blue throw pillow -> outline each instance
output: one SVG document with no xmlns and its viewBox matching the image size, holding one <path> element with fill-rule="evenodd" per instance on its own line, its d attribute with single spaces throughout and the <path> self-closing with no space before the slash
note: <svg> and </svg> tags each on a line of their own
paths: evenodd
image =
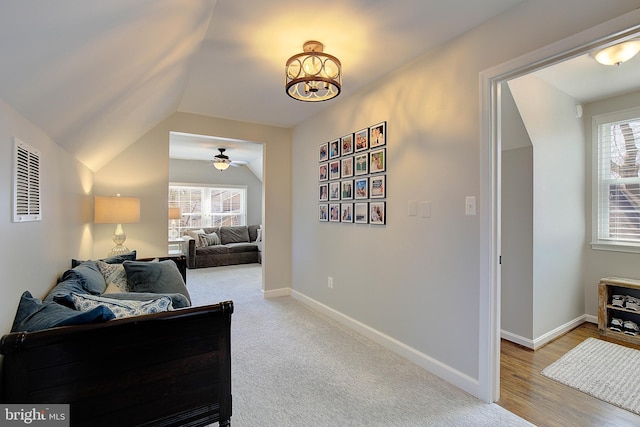
<svg viewBox="0 0 640 427">
<path fill-rule="evenodd" d="M 82 286 L 86 292 L 95 295 L 101 295 L 106 289 L 107 285 L 104 277 L 100 271 L 95 261 L 86 261 L 72 269 L 67 271 L 63 276 L 63 280 L 74 278 L 80 280 Z"/>
<path fill-rule="evenodd" d="M 132 292 L 137 292 L 160 293 L 164 294 L 179 293 L 186 297 L 190 306 L 191 300 L 184 281 L 175 263 L 171 259 L 157 262 L 126 261 L 123 263 L 127 276 L 128 289 Z"/>
<path fill-rule="evenodd" d="M 45 298 L 43 302 L 53 302 L 55 297 L 67 295 L 73 292 L 81 293 L 85 291 L 83 287 L 82 281 L 72 270 L 68 270 L 63 276 L 61 280 L 48 294 Z"/>
<path fill-rule="evenodd" d="M 90 311 L 82 312 L 69 308 L 55 302 L 42 302 L 38 299 L 33 297 L 27 290 L 22 295 L 19 305 L 12 327 L 11 332 L 17 332 L 21 331 L 32 332 L 60 326 L 64 326 L 104 322 L 115 318 L 114 314 L 106 307 L 102 306 L 97 307 Z"/>
</svg>

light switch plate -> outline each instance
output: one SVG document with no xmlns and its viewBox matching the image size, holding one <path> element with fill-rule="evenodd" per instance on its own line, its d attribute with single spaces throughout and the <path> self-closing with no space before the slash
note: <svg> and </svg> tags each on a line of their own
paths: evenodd
<svg viewBox="0 0 640 427">
<path fill-rule="evenodd" d="M 408 215 L 411 216 L 417 216 L 417 201 L 415 200 L 409 200 L 408 203 Z"/>
<path fill-rule="evenodd" d="M 476 197 L 474 196 L 466 196 L 465 199 L 465 215 L 476 215 Z"/>
<path fill-rule="evenodd" d="M 431 216 L 431 202 L 429 201 L 421 201 L 420 203 L 421 217 L 424 218 L 430 218 Z"/>
</svg>

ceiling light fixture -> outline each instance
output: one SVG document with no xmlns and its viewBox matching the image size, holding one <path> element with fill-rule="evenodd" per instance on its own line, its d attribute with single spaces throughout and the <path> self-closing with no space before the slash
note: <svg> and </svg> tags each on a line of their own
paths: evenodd
<svg viewBox="0 0 640 427">
<path fill-rule="evenodd" d="M 224 148 L 219 148 L 217 149 L 221 152 L 218 155 L 214 156 L 214 157 L 212 161 L 214 167 L 219 170 L 222 171 L 226 170 L 230 165 L 231 162 L 228 156 L 227 156 L 223 153 L 227 150 Z"/>
<path fill-rule="evenodd" d="M 598 62 L 604 65 L 619 65 L 633 58 L 640 50 L 640 40 L 630 40 L 625 42 L 624 42 L 608 47 L 596 52 L 593 56 Z"/>
<path fill-rule="evenodd" d="M 287 60 L 285 70 L 285 81 L 286 91 L 289 96 L 297 100 L 309 102 L 317 102 L 332 99 L 339 95 L 341 91 L 342 79 L 341 62 L 335 57 L 323 52 L 324 47 L 322 43 L 317 41 L 306 41 L 303 46 L 303 53 L 296 54 Z"/>
</svg>

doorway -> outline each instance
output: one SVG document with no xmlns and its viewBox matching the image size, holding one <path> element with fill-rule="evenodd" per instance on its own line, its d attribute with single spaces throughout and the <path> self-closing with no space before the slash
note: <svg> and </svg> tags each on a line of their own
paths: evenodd
<svg viewBox="0 0 640 427">
<path fill-rule="evenodd" d="M 501 111 L 501 85 L 505 82 L 582 55 L 608 45 L 636 36 L 640 28 L 639 24 L 629 29 L 629 22 L 640 22 L 640 11 L 636 11 L 579 34 L 481 73 L 481 91 L 482 105 L 481 130 L 481 262 L 480 270 L 481 294 L 480 308 L 481 312 L 480 380 L 482 397 L 491 403 L 499 399 L 500 393 L 500 341 L 501 319 L 501 209 L 502 203 L 501 172 L 502 168 L 500 115 Z"/>
<path fill-rule="evenodd" d="M 264 225 L 264 208 L 265 188 L 263 175 L 264 145 L 256 142 L 179 132 L 170 132 L 169 145 L 169 186 L 180 189 L 181 196 L 169 196 L 169 201 L 180 206 L 181 214 L 179 234 L 185 229 L 195 229 L 225 225 L 240 225 L 255 226 L 250 228 L 249 238 L 256 239 L 251 230 Z M 264 289 L 264 272 L 261 265 L 261 288 Z M 259 243 L 262 256 L 266 246 Z M 225 163 L 222 168 L 218 163 L 221 159 Z M 225 157 L 216 157 L 223 153 Z"/>
</svg>

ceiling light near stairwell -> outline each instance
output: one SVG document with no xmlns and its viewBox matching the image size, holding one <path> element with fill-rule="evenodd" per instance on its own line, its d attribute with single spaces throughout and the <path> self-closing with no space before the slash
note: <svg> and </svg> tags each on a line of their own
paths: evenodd
<svg viewBox="0 0 640 427">
<path fill-rule="evenodd" d="M 593 56 L 598 62 L 604 65 L 619 65 L 633 58 L 640 50 L 640 40 L 630 40 L 603 49 L 597 52 Z"/>
<path fill-rule="evenodd" d="M 317 41 L 307 41 L 303 46 L 303 53 L 296 54 L 287 60 L 285 70 L 285 85 L 287 94 L 298 101 L 315 102 L 329 100 L 339 95 L 341 91 L 341 80 L 342 74 L 340 61 L 335 57 L 323 52 L 324 48 L 323 44 Z"/>
</svg>

